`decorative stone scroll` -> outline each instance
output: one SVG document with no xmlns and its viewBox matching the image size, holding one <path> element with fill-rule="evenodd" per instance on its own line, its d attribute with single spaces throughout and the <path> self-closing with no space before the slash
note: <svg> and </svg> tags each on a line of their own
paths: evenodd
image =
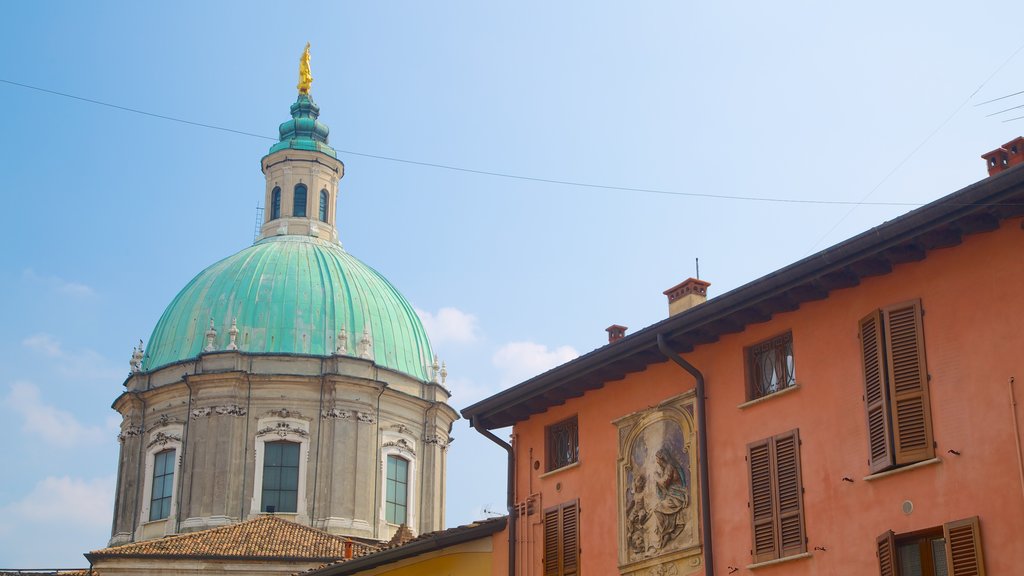
<svg viewBox="0 0 1024 576">
<path fill-rule="evenodd" d="M 653 576 L 666 576 L 687 574 L 700 564 L 701 545 L 698 518 L 697 486 L 696 429 L 693 413 L 693 393 L 687 393 L 667 400 L 658 405 L 622 418 L 615 422 L 619 429 L 618 492 L 619 526 L 619 567 L 622 574 L 641 574 Z"/>
<path fill-rule="evenodd" d="M 450 444 L 454 441 L 454 438 L 445 439 L 439 435 L 433 434 L 428 434 L 424 436 L 423 443 L 430 445 L 436 445 L 443 449 L 447 449 Z"/>
<path fill-rule="evenodd" d="M 323 409 L 321 412 L 321 418 L 326 419 L 336 419 L 349 420 L 353 418 L 353 411 L 334 407 L 327 409 Z"/>
<path fill-rule="evenodd" d="M 385 447 L 395 447 L 399 452 L 403 452 L 411 456 L 415 456 L 415 451 L 412 445 L 404 438 L 400 438 L 396 440 L 384 442 L 382 446 Z"/>
<path fill-rule="evenodd" d="M 127 438 L 133 437 L 141 435 L 143 431 L 141 426 L 128 425 L 123 427 L 121 432 L 117 436 L 117 438 L 120 443 L 124 443 Z"/>
<path fill-rule="evenodd" d="M 171 442 L 176 442 L 180 443 L 182 440 L 182 436 L 178 434 L 166 433 L 161 431 L 161 432 L 156 433 L 147 446 L 147 448 L 158 444 L 164 446 Z"/>
<path fill-rule="evenodd" d="M 259 437 L 269 434 L 275 434 L 283 438 L 291 434 L 295 434 L 304 438 L 309 436 L 308 431 L 297 426 L 292 426 L 291 423 L 283 421 L 279 421 L 270 426 L 265 426 L 257 431 L 256 436 Z"/>
<path fill-rule="evenodd" d="M 191 411 L 191 415 L 192 419 L 196 419 L 213 415 L 245 416 L 248 413 L 245 407 L 238 405 L 225 405 L 221 406 L 215 406 L 196 408 Z"/>
</svg>

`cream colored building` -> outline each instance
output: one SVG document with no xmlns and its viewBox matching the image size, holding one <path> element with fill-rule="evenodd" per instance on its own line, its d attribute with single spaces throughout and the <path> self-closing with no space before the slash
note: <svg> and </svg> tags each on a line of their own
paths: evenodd
<svg viewBox="0 0 1024 576">
<path fill-rule="evenodd" d="M 422 324 L 408 301 L 382 276 L 345 251 L 337 238 L 336 204 L 345 167 L 328 144 L 328 128 L 318 120 L 319 109 L 308 94 L 308 83 L 291 108 L 292 118 L 280 126 L 280 140 L 261 161 L 266 180 L 264 221 L 256 243 L 200 272 L 167 307 L 146 344 L 133 353 L 131 374 L 113 406 L 123 417 L 111 546 L 236 523 L 262 514 L 272 514 L 334 534 L 387 542 L 403 522 L 416 534 L 443 529 L 446 451 L 456 413 L 447 403 L 446 370 L 436 362 Z"/>
</svg>

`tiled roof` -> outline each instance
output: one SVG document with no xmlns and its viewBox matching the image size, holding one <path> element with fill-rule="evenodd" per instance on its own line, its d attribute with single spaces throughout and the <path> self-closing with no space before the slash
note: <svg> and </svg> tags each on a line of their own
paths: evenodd
<svg viewBox="0 0 1024 576">
<path fill-rule="evenodd" d="M 504 529 L 507 524 L 508 516 L 500 516 L 444 530 L 426 533 L 408 540 L 398 537 L 401 530 L 391 542 L 351 560 L 329 563 L 314 569 L 301 573 L 305 576 L 340 576 L 359 572 L 421 554 L 489 536 Z"/>
<path fill-rule="evenodd" d="M 354 557 L 374 549 L 365 544 L 273 516 L 261 516 L 243 522 L 196 532 L 140 542 L 94 551 L 86 555 L 91 561 L 96 558 L 139 557 L 244 558 L 277 558 L 321 560 L 344 560 L 346 543 L 350 545 Z"/>
</svg>

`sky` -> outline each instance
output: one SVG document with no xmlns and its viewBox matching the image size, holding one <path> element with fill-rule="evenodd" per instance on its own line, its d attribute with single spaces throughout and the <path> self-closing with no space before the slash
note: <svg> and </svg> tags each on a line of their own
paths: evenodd
<svg viewBox="0 0 1024 576">
<path fill-rule="evenodd" d="M 0 23 L 0 166 L 5 247 L 0 250 L 0 406 L 5 424 L 0 460 L 12 468 L 0 476 L 0 569 L 87 566 L 82 553 L 105 546 L 110 534 L 120 418 L 110 407 L 128 373 L 132 346 L 148 337 L 165 306 L 196 273 L 251 244 L 264 184 L 259 162 L 294 99 L 298 58 L 306 42 L 312 43 L 313 94 L 346 170 L 338 207 L 339 235 L 347 250 L 386 276 L 417 308 L 448 371 L 453 406 L 461 408 L 608 342 L 604 327 L 620 323 L 635 331 L 667 316 L 664 290 L 695 274 L 696 258 L 712 298 L 986 176 L 980 155 L 1022 134 L 1024 107 L 1024 92 L 1023 3 L 903 2 L 782 2 L 485 2 L 219 2 L 18 2 L 5 7 Z M 505 511 L 505 452 L 458 421 L 448 459 L 448 527 Z M 19 86 L 11 82 L 252 135 L 176 122 Z"/>
</svg>

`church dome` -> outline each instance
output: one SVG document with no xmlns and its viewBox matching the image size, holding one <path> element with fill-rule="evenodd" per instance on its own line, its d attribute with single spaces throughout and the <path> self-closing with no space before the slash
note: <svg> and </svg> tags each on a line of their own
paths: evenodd
<svg viewBox="0 0 1024 576">
<path fill-rule="evenodd" d="M 239 351 L 252 354 L 346 355 L 373 359 L 378 365 L 428 381 L 428 366 L 433 356 L 425 330 L 411 305 L 383 276 L 348 253 L 337 243 L 309 236 L 283 235 L 268 237 L 243 250 L 208 267 L 187 284 L 164 311 L 149 340 L 141 369 L 146 371 L 193 358 L 206 351 L 231 350 L 233 328 L 237 330 L 232 341 Z M 360 342 L 368 335 L 371 347 Z"/>
</svg>

